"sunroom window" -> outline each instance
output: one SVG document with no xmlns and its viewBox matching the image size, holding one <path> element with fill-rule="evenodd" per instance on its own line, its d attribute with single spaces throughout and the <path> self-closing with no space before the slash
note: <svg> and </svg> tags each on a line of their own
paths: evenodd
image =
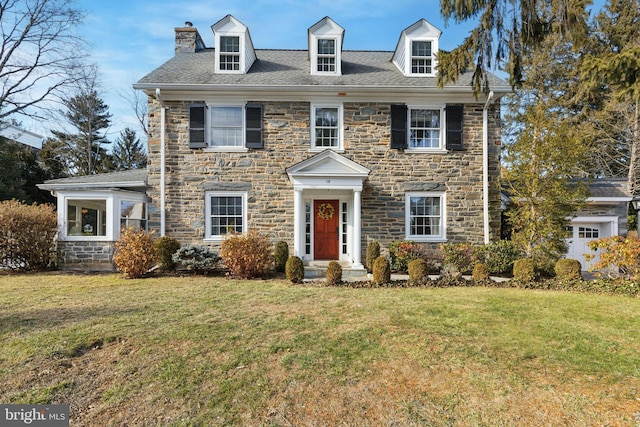
<svg viewBox="0 0 640 427">
<path fill-rule="evenodd" d="M 106 236 L 106 225 L 107 221 L 106 200 L 85 200 L 69 199 L 67 202 L 67 236 Z"/>
<path fill-rule="evenodd" d="M 146 203 L 139 201 L 134 201 L 122 200 L 120 206 L 120 229 L 132 227 L 137 230 L 147 230 L 147 222 Z"/>
</svg>

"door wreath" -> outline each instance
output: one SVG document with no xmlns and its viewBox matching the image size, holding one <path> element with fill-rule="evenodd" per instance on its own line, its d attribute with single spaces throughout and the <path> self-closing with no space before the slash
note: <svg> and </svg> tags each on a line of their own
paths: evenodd
<svg viewBox="0 0 640 427">
<path fill-rule="evenodd" d="M 335 213 L 335 210 L 331 204 L 327 203 L 323 203 L 319 205 L 317 217 L 321 219 L 326 220 L 332 219 Z"/>
</svg>

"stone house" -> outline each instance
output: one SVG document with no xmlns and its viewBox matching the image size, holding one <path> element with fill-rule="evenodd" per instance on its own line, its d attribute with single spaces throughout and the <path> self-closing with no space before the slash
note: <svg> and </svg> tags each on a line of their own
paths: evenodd
<svg viewBox="0 0 640 427">
<path fill-rule="evenodd" d="M 344 51 L 345 30 L 327 16 L 296 37 L 307 37 L 308 50 L 255 49 L 248 27 L 229 14 L 212 26 L 215 48 L 206 47 L 197 29 L 189 23 L 175 29 L 175 55 L 133 85 L 148 95 L 149 143 L 146 195 L 140 194 L 149 228 L 186 244 L 207 244 L 217 250 L 228 233 L 254 230 L 289 244 L 291 254 L 301 257 L 307 264 L 339 259 L 347 270 L 363 271 L 363 259 L 368 241 L 377 240 L 385 251 L 391 241 L 405 239 L 426 243 L 435 249 L 442 242 L 486 243 L 499 239 L 501 198 L 498 184 L 500 141 L 500 98 L 511 89 L 504 81 L 490 75 L 491 94 L 473 94 L 470 71 L 441 89 L 437 84 L 438 54 L 441 31 L 422 18 L 400 32 L 395 51 Z M 114 224 L 103 240 L 116 239 L 116 217 L 121 218 L 120 193 L 133 194 L 127 183 L 102 188 L 114 193 L 105 199 L 106 224 Z M 76 197 L 71 194 L 61 201 L 61 240 L 68 239 L 69 223 L 80 214 L 63 203 Z"/>
</svg>

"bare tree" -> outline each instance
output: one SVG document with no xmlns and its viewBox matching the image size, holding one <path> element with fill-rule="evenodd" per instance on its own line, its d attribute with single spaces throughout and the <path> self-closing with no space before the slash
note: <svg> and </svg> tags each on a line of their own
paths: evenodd
<svg viewBox="0 0 640 427">
<path fill-rule="evenodd" d="M 148 138 L 147 114 L 148 100 L 146 95 L 141 91 L 134 89 L 133 86 L 129 86 L 127 90 L 123 90 L 119 91 L 119 96 L 128 103 L 136 117 L 141 131 Z"/>
<path fill-rule="evenodd" d="M 73 7 L 73 0 L 0 0 L 0 120 L 17 113 L 38 117 L 42 117 L 42 112 L 48 101 L 59 100 L 69 88 L 74 87 L 78 78 L 84 73 L 84 60 L 86 55 L 83 40 L 73 31 L 83 19 L 83 15 Z"/>
</svg>

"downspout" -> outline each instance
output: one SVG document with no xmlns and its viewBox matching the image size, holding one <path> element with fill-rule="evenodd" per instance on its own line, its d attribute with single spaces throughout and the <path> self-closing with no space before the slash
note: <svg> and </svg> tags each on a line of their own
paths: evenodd
<svg viewBox="0 0 640 427">
<path fill-rule="evenodd" d="M 156 98 L 159 102 L 161 107 L 161 147 L 160 154 L 161 152 L 160 167 L 160 236 L 164 238 L 165 234 L 166 213 L 165 208 L 165 132 L 165 122 L 166 108 L 162 99 L 160 88 L 156 88 L 155 95 Z"/>
<path fill-rule="evenodd" d="M 494 92 L 490 91 L 483 109 L 483 216 L 484 238 L 484 243 L 489 245 L 490 241 L 489 203 L 489 141 L 488 118 L 488 109 L 494 98 Z"/>
</svg>

